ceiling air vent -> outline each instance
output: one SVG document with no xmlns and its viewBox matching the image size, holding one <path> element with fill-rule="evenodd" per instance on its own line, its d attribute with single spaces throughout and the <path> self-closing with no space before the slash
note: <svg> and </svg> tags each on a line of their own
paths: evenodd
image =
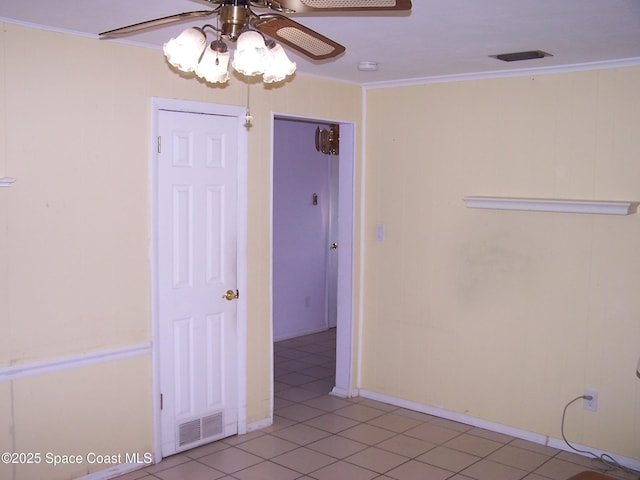
<svg viewBox="0 0 640 480">
<path fill-rule="evenodd" d="M 520 61 L 525 60 L 538 59 L 553 55 L 546 52 L 539 50 L 531 50 L 533 51 L 528 51 L 508 53 L 493 55 L 489 56 L 506 62 Z"/>
</svg>

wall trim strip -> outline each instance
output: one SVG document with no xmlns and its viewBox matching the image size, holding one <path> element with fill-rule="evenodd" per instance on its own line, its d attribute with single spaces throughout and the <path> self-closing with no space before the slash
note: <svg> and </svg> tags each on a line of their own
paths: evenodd
<svg viewBox="0 0 640 480">
<path fill-rule="evenodd" d="M 410 79 L 379 82 L 364 83 L 360 85 L 365 89 L 393 88 L 397 87 L 418 86 L 427 84 L 457 82 L 461 81 L 494 79 L 527 76 L 535 76 L 551 74 L 570 73 L 576 72 L 617 68 L 635 67 L 640 65 L 640 57 L 629 58 L 585 63 L 521 69 L 510 69 L 498 71 L 492 71 L 434 76 Z"/>
<path fill-rule="evenodd" d="M 367 390 L 360 390 L 360 395 L 363 397 L 419 412 L 428 414 L 506 435 L 544 445 L 560 450 L 575 453 L 563 440 L 512 427 L 498 423 L 451 411 L 444 409 L 406 400 Z M 626 457 L 573 443 L 574 446 L 582 450 L 587 450 L 599 455 L 609 455 L 622 465 L 636 471 L 640 470 L 640 459 Z"/>
<path fill-rule="evenodd" d="M 24 378 L 31 376 L 50 373 L 77 368 L 129 358 L 138 356 L 151 355 L 151 343 L 146 343 L 117 348 L 58 358 L 37 362 L 9 366 L 0 368 L 0 382 Z"/>
<path fill-rule="evenodd" d="M 9 177 L 2 177 L 4 178 L 0 178 L 0 187 L 8 187 L 13 183 L 15 182 L 15 178 Z"/>
<path fill-rule="evenodd" d="M 616 215 L 630 215 L 634 203 L 630 202 L 617 201 L 575 200 L 504 197 L 465 196 L 463 199 L 467 208 L 533 211 L 575 213 L 605 214 Z"/>
</svg>

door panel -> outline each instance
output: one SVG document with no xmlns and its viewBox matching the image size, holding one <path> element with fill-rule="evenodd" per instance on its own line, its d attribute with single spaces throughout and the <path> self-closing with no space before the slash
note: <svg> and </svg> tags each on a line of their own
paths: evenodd
<svg viewBox="0 0 640 480">
<path fill-rule="evenodd" d="M 237 387 L 236 382 L 237 302 L 223 299 L 224 291 L 237 289 L 237 122 L 233 117 L 159 110 L 158 194 L 158 266 L 160 386 L 162 394 L 161 426 L 162 456 L 168 455 L 237 433 Z"/>
</svg>

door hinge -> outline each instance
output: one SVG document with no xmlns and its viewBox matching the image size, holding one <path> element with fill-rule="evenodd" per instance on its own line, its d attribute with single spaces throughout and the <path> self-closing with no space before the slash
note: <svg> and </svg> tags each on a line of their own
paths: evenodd
<svg viewBox="0 0 640 480">
<path fill-rule="evenodd" d="M 163 410 L 163 395 L 161 392 L 160 397 L 160 410 Z"/>
<path fill-rule="evenodd" d="M 157 153 L 160 154 L 161 152 L 161 136 L 158 136 L 157 139 Z"/>
</svg>

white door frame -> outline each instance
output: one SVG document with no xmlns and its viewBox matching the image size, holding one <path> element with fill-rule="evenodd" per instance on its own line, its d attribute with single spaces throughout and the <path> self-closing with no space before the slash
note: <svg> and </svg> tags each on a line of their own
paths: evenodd
<svg viewBox="0 0 640 480">
<path fill-rule="evenodd" d="M 355 317 L 354 306 L 354 280 L 355 190 L 355 123 L 315 117 L 298 116 L 272 112 L 271 123 L 271 188 L 273 192 L 273 185 L 275 132 L 275 118 L 313 122 L 338 124 L 340 128 L 340 144 L 338 213 L 340 220 L 338 236 L 338 293 L 337 297 L 338 309 L 337 316 L 336 371 L 335 385 L 331 393 L 336 396 L 345 397 L 355 396 L 352 390 L 352 377 L 354 321 Z M 272 308 L 270 315 L 271 325 L 271 344 L 273 344 L 273 285 L 270 285 Z M 273 193 L 271 194 L 271 244 L 273 244 Z M 273 250 L 271 250 L 271 283 L 273 279 Z M 272 385 L 273 383 L 273 351 L 271 358 Z M 273 403 L 274 391 L 271 395 L 271 412 L 273 412 Z"/>
<path fill-rule="evenodd" d="M 237 252 L 238 269 L 237 274 L 237 287 L 241 294 L 237 302 L 237 323 L 238 425 L 238 434 L 246 434 L 247 422 L 247 366 L 246 348 L 247 335 L 246 296 L 241 293 L 247 291 L 247 212 L 248 144 L 247 131 L 244 125 L 245 119 L 245 108 L 241 107 L 184 100 L 153 97 L 151 103 L 150 148 L 150 190 L 151 220 L 150 253 L 152 349 L 153 438 L 154 461 L 159 462 L 162 457 L 161 448 L 160 393 L 158 292 L 157 275 L 159 263 L 157 244 L 157 174 L 156 162 L 157 156 L 157 140 L 159 133 L 159 110 L 167 110 L 235 117 L 237 121 L 239 150 L 238 155 L 238 197 L 237 212 L 238 224 L 237 235 L 238 239 Z"/>
</svg>

